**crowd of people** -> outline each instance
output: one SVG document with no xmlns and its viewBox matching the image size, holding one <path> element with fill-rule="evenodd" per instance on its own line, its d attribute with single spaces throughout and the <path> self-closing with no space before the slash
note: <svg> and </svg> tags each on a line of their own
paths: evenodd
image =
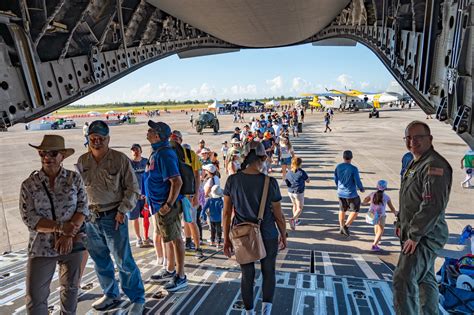
<svg viewBox="0 0 474 315">
<path fill-rule="evenodd" d="M 301 223 L 306 185 L 311 181 L 291 143 L 290 136 L 299 137 L 305 112 L 294 109 L 267 113 L 250 118 L 251 123 L 235 129 L 229 140 L 223 141 L 221 150 L 211 150 L 202 138 L 195 150 L 184 142 L 182 133 L 163 122 L 148 121 L 147 139 L 153 148 L 149 159 L 143 157 L 140 144 L 132 144 L 129 157 L 109 147 L 110 129 L 104 121 L 93 121 L 84 131 L 88 151 L 79 157 L 75 172 L 62 167 L 63 160 L 73 154 L 74 150 L 66 147 L 63 137 L 55 135 L 45 135 L 41 144 L 33 147 L 38 150 L 42 167 L 22 183 L 20 199 L 21 215 L 30 232 L 27 278 L 27 309 L 29 314 L 47 314 L 49 289 L 56 265 L 60 265 L 61 312 L 74 315 L 77 305 L 77 296 L 88 255 L 92 258 L 103 296 L 91 305 L 95 310 L 104 311 L 120 303 L 119 285 L 130 301 L 129 314 L 140 314 L 144 311 L 145 292 L 141 274 L 132 254 L 127 221 L 132 221 L 137 247 L 154 247 L 157 265 L 164 267 L 151 277 L 150 281 L 165 282 L 164 289 L 173 292 L 187 288 L 188 282 L 184 267 L 186 250 L 195 252 L 197 258 L 203 258 L 203 225 L 210 228 L 210 246 L 223 249 L 224 254 L 230 258 L 236 248 L 231 236 L 233 227 L 246 222 L 258 223 L 266 255 L 260 260 L 263 278 L 262 293 L 262 314 L 271 314 L 275 285 L 275 268 L 277 252 L 287 247 L 286 221 L 292 231 Z M 407 201 L 396 211 L 387 193 L 388 181 L 380 180 L 375 191 L 362 200 L 356 191 L 365 192 L 357 167 L 352 164 L 353 153 L 347 150 L 342 153 L 343 162 L 335 167 L 334 178 L 339 200 L 339 232 L 347 237 L 351 235 L 349 229 L 358 215 L 361 205 L 369 206 L 366 222 L 374 226 L 374 239 L 370 250 L 378 251 L 385 224 L 387 207 L 398 216 L 403 249 L 394 279 L 396 308 L 410 312 L 419 308 L 416 288 L 421 283 L 432 283 L 432 273 L 415 274 L 412 279 L 404 278 L 399 270 L 421 265 L 432 269 L 436 250 L 446 243 L 447 232 L 444 212 L 449 194 L 451 175 L 449 164 L 432 149 L 429 126 L 421 122 L 414 122 L 407 127 L 405 140 L 412 156 L 402 171 L 402 191 Z M 246 314 L 254 314 L 255 263 L 241 263 L 241 292 Z M 280 186 L 287 188 L 292 207 L 290 216 L 287 220 L 282 210 Z M 333 113 L 328 113 L 325 118 L 326 127 L 330 132 L 329 123 Z M 120 282 L 115 279 L 114 261 L 118 270 Z M 225 184 L 220 183 L 223 172 L 228 176 Z M 274 172 L 276 167 L 281 167 L 281 178 Z M 153 237 L 149 236 L 150 220 L 153 227 Z M 418 207 L 424 207 L 426 214 L 417 212 Z M 258 209 L 262 203 L 263 212 L 260 219 Z M 430 221 L 430 229 L 422 224 Z M 141 234 L 140 220 L 145 230 Z"/>
</svg>

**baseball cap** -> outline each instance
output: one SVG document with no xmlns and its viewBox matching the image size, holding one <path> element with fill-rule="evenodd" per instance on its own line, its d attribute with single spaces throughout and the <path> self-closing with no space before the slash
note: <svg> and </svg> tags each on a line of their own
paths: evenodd
<svg viewBox="0 0 474 315">
<path fill-rule="evenodd" d="M 264 133 L 264 137 L 269 139 L 272 138 L 272 134 L 268 131 L 267 131 Z"/>
<path fill-rule="evenodd" d="M 199 140 L 199 143 L 205 143 L 205 141 L 206 140 L 203 139 Z"/>
<path fill-rule="evenodd" d="M 235 130 L 236 131 L 240 131 L 240 128 L 239 127 L 235 127 L 234 131 Z"/>
<path fill-rule="evenodd" d="M 238 138 L 234 138 L 231 140 L 231 144 L 240 144 L 240 140 L 236 139 Z"/>
<path fill-rule="evenodd" d="M 351 160 L 353 157 L 352 151 L 348 150 L 347 150 L 343 152 L 343 158 L 347 160 Z"/>
<path fill-rule="evenodd" d="M 141 152 L 142 150 L 142 149 L 140 145 L 136 143 L 131 146 L 131 150 L 133 150 L 134 148 L 138 148 Z"/>
<path fill-rule="evenodd" d="M 203 169 L 210 172 L 210 173 L 214 174 L 217 170 L 216 166 L 213 164 L 207 164 L 202 167 L 202 169 Z"/>
<path fill-rule="evenodd" d="M 157 132 L 161 139 L 167 139 L 170 137 L 171 133 L 171 128 L 166 123 L 162 122 L 155 122 L 151 120 L 148 121 L 148 126 Z"/>
<path fill-rule="evenodd" d="M 227 144 L 228 143 L 227 140 L 223 142 L 221 143 L 223 144 Z"/>
<path fill-rule="evenodd" d="M 173 130 L 172 132 L 172 136 L 174 136 L 182 139 L 182 135 L 180 131 L 176 130 Z"/>
<path fill-rule="evenodd" d="M 387 189 L 388 184 L 386 180 L 379 180 L 377 183 L 377 190 L 383 191 Z"/>
<path fill-rule="evenodd" d="M 200 154 L 210 153 L 212 151 L 208 150 L 210 149 L 204 148 L 200 151 Z"/>
<path fill-rule="evenodd" d="M 89 126 L 88 133 L 88 135 L 95 134 L 97 134 L 105 137 L 109 135 L 109 128 L 107 124 L 104 121 L 100 120 L 95 120 L 97 121 L 93 121 Z"/>
</svg>

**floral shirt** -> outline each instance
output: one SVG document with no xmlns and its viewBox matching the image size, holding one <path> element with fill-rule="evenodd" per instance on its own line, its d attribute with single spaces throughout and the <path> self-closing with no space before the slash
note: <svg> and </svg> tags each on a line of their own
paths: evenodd
<svg viewBox="0 0 474 315">
<path fill-rule="evenodd" d="M 55 180 L 54 189 L 51 189 L 48 176 L 42 170 L 34 173 L 22 183 L 20 195 L 20 213 L 23 221 L 29 230 L 28 256 L 33 257 L 55 257 L 60 255 L 54 249 L 55 237 L 53 233 L 42 233 L 36 231 L 36 227 L 39 221 L 43 218 L 52 220 L 52 210 L 50 201 L 42 183 L 45 184 L 52 198 L 55 210 L 56 220 L 60 222 L 64 222 L 69 221 L 76 212 L 89 216 L 89 212 L 87 200 L 87 196 L 81 176 L 75 172 L 62 168 Z"/>
</svg>

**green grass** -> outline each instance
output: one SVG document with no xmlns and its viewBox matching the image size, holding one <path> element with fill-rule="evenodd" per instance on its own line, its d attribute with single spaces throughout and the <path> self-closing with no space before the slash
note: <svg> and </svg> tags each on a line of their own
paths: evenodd
<svg viewBox="0 0 474 315">
<path fill-rule="evenodd" d="M 162 105 L 140 106 L 96 106 L 94 105 L 82 107 L 65 107 L 55 112 L 54 111 L 54 115 L 59 115 L 61 116 L 66 115 L 81 114 L 85 114 L 92 111 L 101 113 L 105 113 L 109 111 L 114 111 L 118 113 L 126 113 L 130 110 L 133 110 L 134 112 L 138 112 L 150 110 L 163 110 L 166 108 L 169 110 L 188 110 L 192 108 L 197 109 L 207 108 L 208 105 L 204 104 L 180 104 L 178 105 L 167 105 L 169 106 Z"/>
</svg>

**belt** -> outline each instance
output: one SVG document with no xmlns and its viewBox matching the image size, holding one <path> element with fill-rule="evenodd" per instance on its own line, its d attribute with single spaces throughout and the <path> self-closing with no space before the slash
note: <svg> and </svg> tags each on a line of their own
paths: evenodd
<svg viewBox="0 0 474 315">
<path fill-rule="evenodd" d="M 114 203 L 100 204 L 93 204 L 89 205 L 89 209 L 94 212 L 100 212 L 101 209 L 108 208 L 112 206 L 116 206 L 115 209 L 121 203 L 119 202 L 112 202 Z"/>
<path fill-rule="evenodd" d="M 109 210 L 100 212 L 94 212 L 94 214 L 97 218 L 101 218 L 117 212 L 119 210 L 116 208 L 114 209 Z"/>
</svg>

